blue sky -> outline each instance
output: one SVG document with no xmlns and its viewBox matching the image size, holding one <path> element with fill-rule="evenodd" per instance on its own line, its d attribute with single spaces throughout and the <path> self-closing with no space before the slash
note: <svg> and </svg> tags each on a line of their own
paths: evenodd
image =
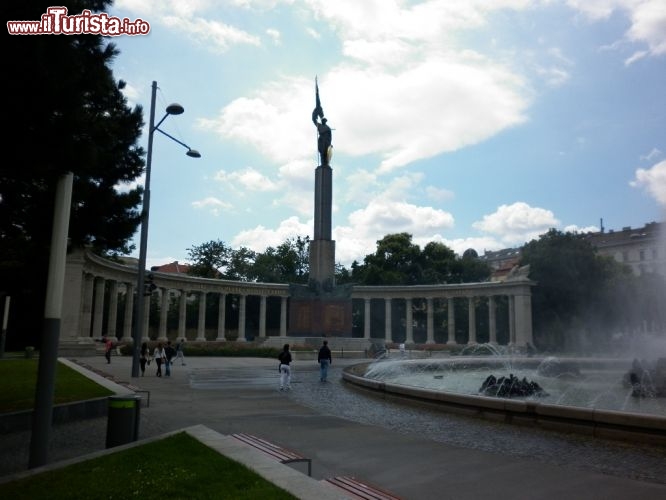
<svg viewBox="0 0 666 500">
<path fill-rule="evenodd" d="M 521 245 L 552 228 L 583 231 L 599 229 L 601 219 L 608 230 L 665 220 L 666 194 L 666 2 L 662 0 L 583 0 L 555 1 L 499 0 L 228 0 L 117 0 L 108 14 L 150 22 L 150 35 L 113 39 L 121 53 L 114 62 L 114 75 L 128 82 L 124 92 L 131 104 L 143 104 L 147 123 L 152 80 L 158 81 L 157 120 L 170 102 L 182 103 L 186 113 L 168 118 L 160 128 L 202 153 L 202 159 L 187 158 L 182 147 L 159 134 L 154 135 L 148 265 L 187 260 L 187 248 L 218 238 L 234 249 L 243 246 L 259 251 L 298 235 L 313 237 L 314 170 L 317 165 L 316 130 L 311 120 L 316 75 L 326 117 L 333 130 L 333 237 L 336 241 L 336 260 L 347 266 L 375 250 L 377 240 L 390 233 L 410 232 L 417 245 L 439 240 L 460 254 L 470 247 L 480 252 Z"/>
</svg>

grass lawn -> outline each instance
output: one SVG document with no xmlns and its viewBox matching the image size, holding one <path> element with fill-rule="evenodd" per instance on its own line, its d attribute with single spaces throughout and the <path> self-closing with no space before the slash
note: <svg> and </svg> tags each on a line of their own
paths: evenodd
<svg viewBox="0 0 666 500">
<path fill-rule="evenodd" d="M 58 500 L 63 499 L 120 499 L 137 498 L 142 500 L 187 499 L 236 499 L 241 500 L 268 499 L 275 500 L 296 498 L 284 490 L 267 481 L 243 465 L 222 455 L 183 432 L 164 439 L 20 480 L 0 485 L 0 498 L 20 498 Z"/>
<path fill-rule="evenodd" d="M 2 391 L 0 391 L 0 413 L 32 409 L 34 407 L 35 391 L 38 369 L 38 359 L 2 359 L 0 363 L 0 380 L 2 380 Z M 59 404 L 109 396 L 115 393 L 97 384 L 76 371 L 61 363 L 57 363 L 56 370 L 54 404 Z"/>
</svg>

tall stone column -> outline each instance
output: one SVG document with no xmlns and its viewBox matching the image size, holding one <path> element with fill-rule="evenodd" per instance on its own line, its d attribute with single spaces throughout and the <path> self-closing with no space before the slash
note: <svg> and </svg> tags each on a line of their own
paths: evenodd
<svg viewBox="0 0 666 500">
<path fill-rule="evenodd" d="M 432 297 L 428 297 L 426 300 L 427 308 L 427 337 L 426 344 L 435 344 L 434 335 L 434 301 Z"/>
<path fill-rule="evenodd" d="M 83 303 L 85 292 L 85 279 L 83 270 L 84 260 L 84 252 L 81 250 L 74 250 L 67 257 L 65 276 L 65 282 L 63 300 L 60 339 L 60 344 L 71 343 L 78 343 L 81 336 L 82 329 L 81 326 Z"/>
<path fill-rule="evenodd" d="M 168 289 L 164 288 L 160 288 L 160 313 L 158 331 L 158 338 L 163 339 L 168 339 L 167 324 L 169 304 L 169 296 Z"/>
<path fill-rule="evenodd" d="M 468 344 L 472 345 L 477 343 L 476 334 L 476 327 L 475 306 L 475 302 L 474 297 L 468 297 Z"/>
<path fill-rule="evenodd" d="M 84 277 L 84 283 L 83 300 L 81 312 L 81 322 L 80 320 L 81 331 L 80 336 L 82 337 L 91 338 L 92 309 L 93 297 L 93 282 L 94 278 L 92 274 L 86 273 Z"/>
<path fill-rule="evenodd" d="M 392 342 L 392 324 L 391 317 L 392 317 L 391 310 L 391 298 L 385 298 L 385 338 L 386 342 Z"/>
<path fill-rule="evenodd" d="M 134 295 L 134 285 L 130 283 L 125 283 L 125 308 L 124 312 L 123 335 L 123 339 L 128 339 L 133 342 L 132 331 L 133 317 Z"/>
<path fill-rule="evenodd" d="M 259 327 L 259 337 L 262 338 L 266 337 L 266 321 L 267 299 L 265 295 L 260 296 Z"/>
<path fill-rule="evenodd" d="M 531 295 L 530 290 L 527 286 L 524 291 L 522 290 L 516 294 L 514 299 L 515 309 L 515 341 L 517 346 L 524 347 L 529 343 L 533 344 L 533 339 L 531 311 Z"/>
<path fill-rule="evenodd" d="M 455 312 L 454 305 L 455 303 L 453 298 L 449 296 L 447 303 L 447 344 L 452 345 L 456 345 L 455 332 Z"/>
<path fill-rule="evenodd" d="M 226 341 L 225 335 L 226 319 L 226 293 L 219 293 L 218 312 L 218 322 L 217 341 Z"/>
<path fill-rule="evenodd" d="M 179 319 L 178 334 L 180 339 L 186 339 L 186 324 L 187 302 L 187 290 L 180 290 L 179 309 Z"/>
<path fill-rule="evenodd" d="M 364 339 L 371 339 L 371 298 L 364 298 Z"/>
<path fill-rule="evenodd" d="M 332 214 L 332 168 L 328 165 L 320 165 L 315 170 L 314 228 L 314 238 L 310 243 L 309 263 L 310 267 L 310 279 L 315 281 L 322 286 L 333 287 L 335 283 L 335 242 L 331 240 Z"/>
<path fill-rule="evenodd" d="M 109 305 L 107 323 L 107 336 L 117 341 L 118 339 L 116 333 L 117 312 L 118 304 L 118 285 L 117 281 L 113 280 L 109 284 Z"/>
<path fill-rule="evenodd" d="M 508 300 L 509 308 L 508 306 L 509 326 L 509 345 L 516 345 L 516 335 L 515 312 L 515 299 L 513 295 L 509 295 Z"/>
<path fill-rule="evenodd" d="M 411 298 L 406 298 L 406 319 L 405 317 L 406 324 L 406 337 L 405 342 L 408 344 L 414 344 L 413 335 L 413 306 Z"/>
<path fill-rule="evenodd" d="M 287 337 L 287 297 L 281 297 L 280 330 L 280 337 Z"/>
<path fill-rule="evenodd" d="M 492 296 L 488 296 L 489 322 L 489 343 L 493 344 L 497 344 L 497 336 L 496 313 L 496 306 L 494 296 L 490 295 Z"/>
<path fill-rule="evenodd" d="M 239 316 L 238 331 L 238 335 L 237 342 L 243 342 L 247 341 L 246 336 L 246 295 L 240 295 L 239 300 Z"/>
<path fill-rule="evenodd" d="M 93 328 L 93 338 L 98 339 L 102 337 L 103 329 L 104 294 L 105 290 L 105 281 L 103 277 L 98 277 L 95 279 L 94 294 L 94 305 Z"/>
<path fill-rule="evenodd" d="M 150 316 L 151 302 L 152 295 L 145 296 L 145 306 L 143 310 L 143 336 L 141 340 L 143 342 L 148 342 L 150 338 L 150 330 L 149 332 L 150 324 Z M 137 295 L 143 292 L 141 291 L 137 291 Z M 137 300 L 140 300 L 139 296 Z"/>
<path fill-rule="evenodd" d="M 206 341 L 205 335 L 206 313 L 206 292 L 202 291 L 199 296 L 199 308 L 198 315 L 197 334 L 196 341 Z"/>
</svg>

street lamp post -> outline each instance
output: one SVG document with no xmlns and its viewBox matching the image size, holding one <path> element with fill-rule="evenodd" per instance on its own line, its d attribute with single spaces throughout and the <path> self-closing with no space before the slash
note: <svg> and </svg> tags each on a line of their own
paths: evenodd
<svg viewBox="0 0 666 500">
<path fill-rule="evenodd" d="M 152 81 L 152 87 L 146 169 L 142 208 L 141 221 L 140 247 L 137 284 L 137 305 L 133 325 L 133 356 L 131 377 L 138 377 L 140 366 L 140 346 L 143 335 L 143 320 L 146 296 L 144 291 L 145 281 L 146 258 L 150 203 L 150 186 L 153 140 L 154 132 L 158 131 L 187 149 L 187 157 L 200 158 L 200 153 L 162 130 L 158 128 L 169 115 L 178 115 L 184 113 L 184 108 L 178 104 L 170 104 L 166 109 L 166 114 L 155 126 L 155 107 L 157 87 L 157 81 Z"/>
</svg>

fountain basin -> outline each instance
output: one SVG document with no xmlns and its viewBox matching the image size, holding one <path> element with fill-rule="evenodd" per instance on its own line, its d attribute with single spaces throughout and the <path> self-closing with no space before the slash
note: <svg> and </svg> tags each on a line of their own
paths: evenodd
<svg viewBox="0 0 666 500">
<path fill-rule="evenodd" d="M 563 395 L 540 379 L 539 383 L 549 392 L 553 392 L 552 398 L 503 398 L 483 396 L 476 393 L 488 373 L 508 374 L 507 369 L 520 376 L 528 369 L 532 374 L 544 359 L 537 358 L 511 359 L 508 366 L 506 360 L 481 358 L 387 361 L 352 365 L 343 370 L 343 380 L 353 387 L 384 399 L 397 402 L 424 405 L 430 408 L 464 415 L 564 432 L 571 432 L 604 438 L 637 441 L 666 445 L 666 419 L 662 400 L 652 400 L 647 405 L 629 398 L 624 398 L 625 404 L 629 403 L 634 407 L 632 411 L 607 407 L 591 407 L 584 404 L 555 404 L 553 398 L 564 399 Z M 622 370 L 617 370 L 617 360 L 575 360 L 583 366 L 582 373 L 584 377 L 601 373 L 607 378 L 612 375 L 619 377 L 616 388 L 619 395 L 628 394 L 629 389 L 621 388 Z M 448 390 L 442 382 L 455 377 L 464 378 L 466 383 Z M 395 366 L 386 365 L 385 376 L 377 375 L 382 363 L 391 363 Z M 554 386 L 565 384 L 564 380 L 554 379 Z M 424 380 L 426 387 L 420 386 L 417 380 Z M 599 390 L 593 382 L 592 390 Z"/>
</svg>

